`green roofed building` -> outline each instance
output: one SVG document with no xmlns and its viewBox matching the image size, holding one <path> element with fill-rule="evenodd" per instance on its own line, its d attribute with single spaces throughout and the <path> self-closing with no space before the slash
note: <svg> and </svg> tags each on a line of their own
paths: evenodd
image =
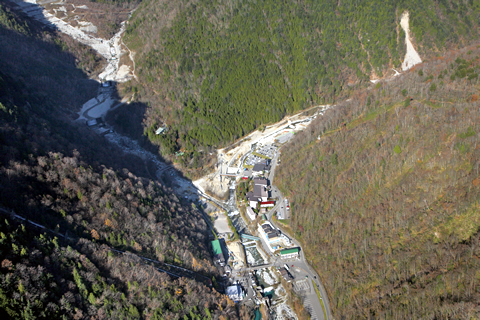
<svg viewBox="0 0 480 320">
<path fill-rule="evenodd" d="M 256 309 L 254 312 L 255 317 L 254 320 L 260 320 L 262 319 L 262 315 L 259 309 Z"/>
<path fill-rule="evenodd" d="M 297 247 L 295 248 L 285 249 L 280 251 L 281 258 L 284 259 L 294 258 L 298 258 L 299 254 L 299 248 Z"/>
<path fill-rule="evenodd" d="M 211 242 L 214 259 L 214 262 L 220 264 L 220 266 L 224 266 L 225 264 L 225 260 L 221 245 L 220 241 L 218 239 Z"/>
</svg>

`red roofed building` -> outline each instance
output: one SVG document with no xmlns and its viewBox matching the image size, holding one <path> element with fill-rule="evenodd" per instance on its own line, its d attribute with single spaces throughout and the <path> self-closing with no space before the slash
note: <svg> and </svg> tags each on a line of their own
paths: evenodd
<svg viewBox="0 0 480 320">
<path fill-rule="evenodd" d="M 263 208 L 270 207 L 274 207 L 275 205 L 275 201 L 263 201 L 265 202 L 260 202 L 260 207 Z"/>
</svg>

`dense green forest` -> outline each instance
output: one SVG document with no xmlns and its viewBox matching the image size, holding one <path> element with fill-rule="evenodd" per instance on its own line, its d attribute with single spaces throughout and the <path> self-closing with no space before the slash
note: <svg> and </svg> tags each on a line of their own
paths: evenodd
<svg viewBox="0 0 480 320">
<path fill-rule="evenodd" d="M 307 256 L 321 276 L 329 295 L 336 318 L 347 319 L 377 318 L 382 319 L 477 319 L 480 313 L 479 243 L 480 149 L 479 137 L 480 127 L 479 98 L 480 46 L 475 45 L 432 60 L 388 82 L 380 82 L 372 90 L 358 92 L 347 102 L 336 105 L 283 148 L 281 164 L 277 176 L 280 189 L 290 199 L 292 215 L 290 227 L 305 245 Z"/>
<path fill-rule="evenodd" d="M 98 83 L 88 79 L 82 70 L 87 66 L 96 69 L 101 61 L 88 49 L 74 45 L 56 34 L 42 30 L 40 25 L 23 19 L 2 5 L 0 9 L 0 286 L 0 314 L 3 319 L 89 319 L 220 319 L 245 317 L 248 310 L 236 308 L 230 300 L 205 284 L 186 278 L 175 279 L 153 267 L 169 263 L 188 268 L 208 278 L 219 277 L 218 270 L 213 266 L 207 245 L 209 230 L 199 211 L 191 205 L 181 202 L 170 189 L 147 178 L 150 164 L 134 156 L 123 155 L 122 150 L 87 128 L 84 123 L 74 122 L 78 108 L 97 93 Z M 144 264 L 137 256 L 147 257 L 159 261 L 153 265 Z M 128 254 L 119 254 L 111 249 L 125 250 Z M 42 225 L 35 228 L 30 222 Z M 13 215 L 24 217 L 27 222 Z"/>
<path fill-rule="evenodd" d="M 365 86 L 373 75 L 380 77 L 394 67 L 399 67 L 405 53 L 405 36 L 398 24 L 403 11 L 410 11 L 410 26 L 421 56 L 431 56 L 478 36 L 477 28 L 480 15 L 480 1 L 357 1 L 272 1 L 168 1 L 146 0 L 141 3 L 129 21 L 124 42 L 134 51 L 139 82 L 126 85 L 125 93 L 131 92 L 140 100 L 150 102 L 145 117 L 145 132 L 152 141 L 159 145 L 162 153 L 168 155 L 181 148 L 186 152 L 183 161 L 185 165 L 194 166 L 193 159 L 206 154 L 211 147 L 224 145 L 266 124 L 280 120 L 283 116 L 308 106 L 333 101 Z M 167 135 L 155 135 L 155 130 L 162 124 L 170 126 Z"/>
</svg>

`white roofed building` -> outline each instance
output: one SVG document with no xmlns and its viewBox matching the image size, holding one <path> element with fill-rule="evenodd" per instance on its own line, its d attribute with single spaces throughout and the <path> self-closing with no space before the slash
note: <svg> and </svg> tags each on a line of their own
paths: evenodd
<svg viewBox="0 0 480 320">
<path fill-rule="evenodd" d="M 247 210 L 246 211 L 248 216 L 252 221 L 256 219 L 256 214 L 251 207 L 247 207 Z"/>
<path fill-rule="evenodd" d="M 226 288 L 226 294 L 233 302 L 242 301 L 244 297 L 243 294 L 243 292 L 240 286 L 241 285 L 235 284 L 237 285 L 230 286 Z"/>
</svg>

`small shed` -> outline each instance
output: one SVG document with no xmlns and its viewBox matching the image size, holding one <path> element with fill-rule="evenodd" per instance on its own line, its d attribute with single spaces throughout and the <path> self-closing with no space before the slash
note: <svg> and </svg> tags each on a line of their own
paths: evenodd
<svg viewBox="0 0 480 320">
<path fill-rule="evenodd" d="M 86 125 L 90 127 L 93 126 L 97 125 L 98 123 L 96 119 L 91 119 L 93 120 L 88 120 L 86 123 Z"/>
<path fill-rule="evenodd" d="M 160 127 L 155 131 L 156 135 L 162 134 L 166 131 L 167 127 L 166 126 L 162 126 Z"/>
</svg>

